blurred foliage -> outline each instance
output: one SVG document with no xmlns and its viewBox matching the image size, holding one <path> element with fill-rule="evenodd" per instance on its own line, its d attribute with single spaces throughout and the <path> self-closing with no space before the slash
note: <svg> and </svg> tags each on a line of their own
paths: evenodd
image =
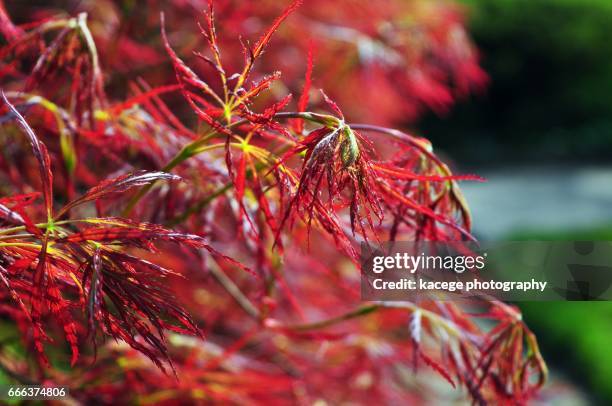
<svg viewBox="0 0 612 406">
<path fill-rule="evenodd" d="M 612 302 L 526 302 L 519 304 L 525 320 L 534 330 L 542 344 L 542 348 L 546 360 L 554 366 L 559 365 L 578 382 L 582 383 L 593 397 L 604 404 L 612 404 L 612 387 L 609 380 L 612 375 L 612 354 L 610 347 L 612 336 Z"/>
<path fill-rule="evenodd" d="M 476 163 L 497 159 L 533 161 L 607 159 L 612 148 L 612 41 L 610 41 L 609 28 L 612 24 L 612 2 L 603 0 L 462 0 L 469 8 L 471 32 L 482 54 L 484 68 L 491 75 L 491 84 L 487 94 L 459 106 L 445 119 L 430 115 L 421 126 L 432 138 L 452 151 L 456 158 L 464 158 Z"/>
<path fill-rule="evenodd" d="M 609 380 L 612 375 L 612 352 L 610 346 L 612 339 L 612 302 L 524 302 L 519 304 L 525 321 L 531 326 L 541 342 L 546 360 L 554 366 L 564 369 L 576 382 L 582 383 L 595 401 L 605 404 L 612 404 L 612 387 Z M 612 225 L 590 229 L 567 230 L 554 233 L 528 232 L 510 236 L 514 240 L 559 240 L 608 241 L 612 240 Z"/>
</svg>

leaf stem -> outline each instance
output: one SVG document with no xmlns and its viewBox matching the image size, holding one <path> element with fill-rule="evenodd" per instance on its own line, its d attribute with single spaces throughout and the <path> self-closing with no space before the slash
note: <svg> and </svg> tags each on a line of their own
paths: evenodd
<svg viewBox="0 0 612 406">
<path fill-rule="evenodd" d="M 161 168 L 161 172 L 170 172 L 178 165 L 193 156 L 206 151 L 218 148 L 223 147 L 223 144 L 215 144 L 204 147 L 199 147 L 199 143 L 195 142 L 192 142 L 181 149 L 165 166 Z M 127 217 L 139 201 L 145 195 L 154 187 L 157 182 L 154 181 L 144 186 L 133 196 L 124 209 L 122 213 L 123 217 Z M 201 141 L 200 139 L 195 141 Z"/>
<path fill-rule="evenodd" d="M 314 322 L 300 324 L 288 325 L 281 327 L 284 329 L 295 331 L 302 332 L 320 329 L 332 326 L 358 317 L 372 313 L 379 310 L 381 306 L 374 304 L 366 304 L 348 312 L 338 316 L 323 320 Z"/>
<path fill-rule="evenodd" d="M 423 317 L 428 319 L 435 324 L 443 327 L 446 332 L 456 337 L 461 336 L 461 331 L 455 324 L 447 320 L 435 313 L 422 308 L 411 302 L 373 302 L 361 306 L 355 309 L 335 317 L 319 321 L 309 323 L 281 326 L 278 328 L 294 331 L 302 332 L 321 329 L 328 327 L 375 312 L 381 309 L 392 308 L 398 308 L 411 311 L 420 311 Z"/>
<path fill-rule="evenodd" d="M 256 319 L 260 319 L 260 312 L 234 282 L 217 266 L 209 267 L 210 272 L 217 281 L 232 297 L 248 315 Z"/>
</svg>

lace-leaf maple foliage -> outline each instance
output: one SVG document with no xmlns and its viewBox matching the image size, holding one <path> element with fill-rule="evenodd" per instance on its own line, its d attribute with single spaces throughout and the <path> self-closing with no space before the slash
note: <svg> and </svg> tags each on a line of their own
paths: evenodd
<svg viewBox="0 0 612 406">
<path fill-rule="evenodd" d="M 415 390 L 415 382 L 435 376 L 477 403 L 509 401 L 523 403 L 534 397 L 548 374 L 534 338 L 513 306 L 483 298 L 475 315 L 453 302 L 364 303 L 359 300 L 358 246 L 361 242 L 406 239 L 449 241 L 472 240 L 470 214 L 457 182 L 482 179 L 474 175 L 455 175 L 434 153 L 428 140 L 386 127 L 359 123 L 343 111 L 348 99 L 316 90 L 318 54 L 326 55 L 317 30 L 302 60 L 286 60 L 299 66 L 305 79 L 283 82 L 280 71 L 267 71 L 267 57 L 276 62 L 286 41 L 296 38 L 285 32 L 277 45 L 271 39 L 286 24 L 304 23 L 312 10 L 299 15 L 299 0 L 289 4 L 255 40 L 220 38 L 212 5 L 205 11 L 198 31 L 208 47 L 188 56 L 174 46 L 181 2 L 160 18 L 161 41 L 177 80 L 166 77 L 156 88 L 140 77 L 129 83 L 130 96 L 119 97 L 109 78 L 121 77 L 121 61 L 109 58 L 108 41 L 86 14 L 54 16 L 15 26 L 0 2 L 1 33 L 6 43 L 0 51 L 2 88 L 0 178 L 0 313 L 4 327 L 15 335 L 0 346 L 0 366 L 9 378 L 24 383 L 50 382 L 71 387 L 71 395 L 78 401 L 171 403 L 182 402 L 280 403 L 341 401 L 398 403 L 433 399 L 434 389 Z M 153 61 L 157 54 L 133 41 L 118 43 L 121 53 L 129 49 Z M 230 22 L 241 28 L 252 11 L 245 5 Z M 486 328 L 474 318 L 487 318 L 493 327 Z M 363 94 L 350 103 L 370 103 Z M 294 102 L 288 88 L 301 89 Z"/>
</svg>

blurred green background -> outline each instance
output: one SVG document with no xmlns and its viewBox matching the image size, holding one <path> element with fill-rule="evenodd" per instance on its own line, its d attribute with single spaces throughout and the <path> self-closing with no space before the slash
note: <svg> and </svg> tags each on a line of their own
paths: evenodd
<svg viewBox="0 0 612 406">
<path fill-rule="evenodd" d="M 612 0 L 461 0 L 468 8 L 470 31 L 482 55 L 482 62 L 491 79 L 488 92 L 461 103 L 447 117 L 427 116 L 417 129 L 434 141 L 435 145 L 457 163 L 459 172 L 469 170 L 485 176 L 490 181 L 483 184 L 462 184 L 475 217 L 475 232 L 483 240 L 519 239 L 612 241 L 612 80 Z M 612 404 L 612 303 L 580 302 L 536 303 L 519 303 L 529 325 L 537 334 L 543 351 L 555 374 L 565 376 L 587 394 L 587 403 Z"/>
<path fill-rule="evenodd" d="M 483 66 L 492 78 L 488 93 L 459 105 L 443 120 L 430 114 L 421 124 L 421 129 L 436 142 L 444 144 L 457 160 L 483 164 L 505 161 L 533 163 L 570 162 L 609 162 L 612 148 L 612 0 L 461 0 L 467 6 L 470 18 L 469 29 L 482 55 Z"/>
</svg>

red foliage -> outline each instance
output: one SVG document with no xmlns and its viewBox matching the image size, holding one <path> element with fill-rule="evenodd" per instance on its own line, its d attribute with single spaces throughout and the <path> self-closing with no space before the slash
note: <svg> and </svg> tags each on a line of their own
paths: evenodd
<svg viewBox="0 0 612 406">
<path fill-rule="evenodd" d="M 0 193 L 0 315 L 17 329 L 23 346 L 36 351 L 38 363 L 11 355 L 0 346 L 0 364 L 23 381 L 70 385 L 71 395 L 82 402 L 179 404 L 204 402 L 285 404 L 316 402 L 400 403 L 436 400 L 432 390 L 414 390 L 414 384 L 434 374 L 478 403 L 511 400 L 522 404 L 534 396 L 547 371 L 533 337 L 513 307 L 483 298 L 479 306 L 497 327 L 485 330 L 464 307 L 447 302 L 359 303 L 358 245 L 367 240 L 421 240 L 454 241 L 470 239 L 471 218 L 457 181 L 481 179 L 471 175 L 453 175 L 425 139 L 384 127 L 352 122 L 356 119 L 388 123 L 428 107 L 444 111 L 453 100 L 484 80 L 462 26 L 460 12 L 450 3 L 380 1 L 364 3 L 311 1 L 297 11 L 297 0 L 273 17 L 277 2 L 220 2 L 215 6 L 226 33 L 248 34 L 264 20 L 271 22 L 255 42 L 217 35 L 212 7 L 206 7 L 200 32 L 209 47 L 189 56 L 192 2 L 174 0 L 160 19 L 120 1 L 125 17 L 111 1 L 83 2 L 85 12 L 73 17 L 43 10 L 24 26 L 12 24 L 4 7 L 0 7 L 4 46 L 0 49 L 4 102 L 1 108 Z M 63 357 L 61 334 L 72 352 L 71 369 L 57 368 Z M 401 19 L 413 14 L 415 27 L 402 26 Z M 309 91 L 313 85 L 329 88 L 331 95 Z M 295 105 L 287 89 L 302 90 Z M 292 55 L 300 55 L 307 52 L 303 69 Z M 406 32 L 420 32 L 418 44 Z M 169 65 L 145 71 L 167 59 Z M 178 83 L 170 80 L 170 62 Z M 282 83 L 278 68 L 288 71 Z M 371 98 L 371 85 L 380 93 Z M 176 374 L 164 373 L 168 364 Z"/>
</svg>

